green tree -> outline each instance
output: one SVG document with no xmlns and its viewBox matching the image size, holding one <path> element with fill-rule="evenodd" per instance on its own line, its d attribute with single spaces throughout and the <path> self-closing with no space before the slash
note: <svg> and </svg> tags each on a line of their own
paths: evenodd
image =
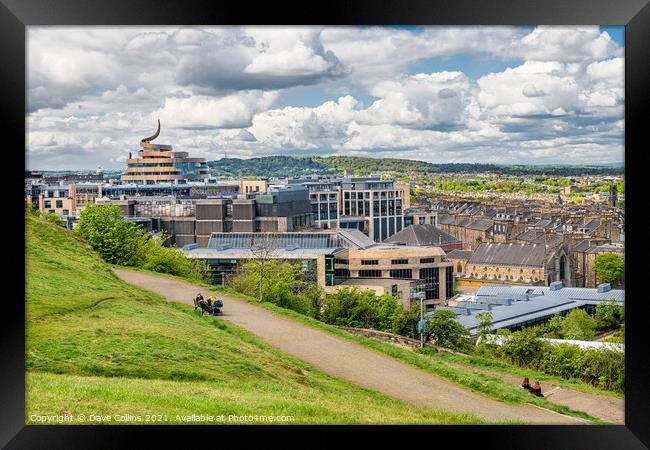
<svg viewBox="0 0 650 450">
<path fill-rule="evenodd" d="M 470 335 L 469 331 L 464 326 L 457 322 L 455 313 L 447 310 L 435 310 L 427 320 L 427 327 L 424 338 L 426 342 L 433 340 L 438 345 L 442 347 L 446 347 L 458 349 L 464 349 L 468 347 L 468 339 Z"/>
<path fill-rule="evenodd" d="M 491 333 L 493 324 L 493 315 L 491 311 L 483 311 L 475 315 L 479 322 L 477 326 L 477 336 L 483 336 L 487 334 Z"/>
<path fill-rule="evenodd" d="M 574 309 L 565 317 L 561 325 L 563 339 L 592 340 L 595 335 L 595 322 L 593 318 L 582 309 Z"/>
<path fill-rule="evenodd" d="M 560 313 L 555 313 L 547 323 L 545 327 L 546 331 L 546 336 L 550 338 L 563 338 L 562 331 L 562 322 L 564 321 L 564 317 L 559 314 Z"/>
<path fill-rule="evenodd" d="M 403 316 L 403 307 L 398 303 L 397 298 L 387 294 L 379 296 L 372 290 L 360 290 L 356 288 L 344 288 L 325 296 L 322 311 L 322 320 L 328 323 L 344 326 L 375 329 L 390 332 L 394 332 L 401 327 L 409 329 L 408 315 Z"/>
<path fill-rule="evenodd" d="M 415 304 L 408 308 L 400 308 L 394 323 L 392 332 L 403 336 L 415 338 L 419 336 L 417 328 L 418 321 L 420 320 L 420 305 Z"/>
<path fill-rule="evenodd" d="M 623 260 L 617 255 L 613 253 L 601 253 L 596 256 L 594 266 L 594 271 L 599 281 L 605 283 L 617 283 L 621 281 L 624 275 L 625 264 Z"/>
<path fill-rule="evenodd" d="M 100 255 L 106 261 L 110 263 L 128 266 L 138 266 L 144 264 L 146 257 L 145 244 L 149 237 L 143 233 L 140 227 L 132 222 L 124 220 L 122 210 L 118 205 L 88 205 L 81 211 L 79 221 L 74 231 L 89 243 Z"/>
<path fill-rule="evenodd" d="M 594 317 L 596 328 L 599 330 L 610 330 L 618 328 L 619 324 L 623 319 L 624 315 L 624 307 L 620 305 L 613 298 L 599 303 L 596 307 L 596 312 Z"/>
<path fill-rule="evenodd" d="M 540 329 L 531 327 L 522 329 L 511 334 L 510 338 L 506 340 L 500 350 L 500 353 L 512 362 L 521 366 L 531 364 L 540 358 L 548 344 L 540 339 Z"/>
</svg>

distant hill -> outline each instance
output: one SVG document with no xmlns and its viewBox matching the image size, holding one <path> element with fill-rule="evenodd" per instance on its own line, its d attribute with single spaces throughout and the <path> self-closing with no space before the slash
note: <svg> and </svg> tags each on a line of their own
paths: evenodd
<svg viewBox="0 0 650 450">
<path fill-rule="evenodd" d="M 624 167 L 586 166 L 560 166 L 498 165 L 474 163 L 459 163 L 437 164 L 414 160 L 390 158 L 379 158 L 348 156 L 329 156 L 325 157 L 315 156 L 302 157 L 280 156 L 268 156 L 248 159 L 228 158 L 208 162 L 212 175 L 217 176 L 250 177 L 279 177 L 321 174 L 343 174 L 345 170 L 356 175 L 364 175 L 383 172 L 410 173 L 475 173 L 488 172 L 517 175 L 551 175 L 566 176 L 589 175 L 623 175 Z"/>
</svg>

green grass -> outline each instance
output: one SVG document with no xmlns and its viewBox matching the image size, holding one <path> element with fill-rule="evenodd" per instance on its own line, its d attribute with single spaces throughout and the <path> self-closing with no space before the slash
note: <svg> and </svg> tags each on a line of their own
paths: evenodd
<svg viewBox="0 0 650 450">
<path fill-rule="evenodd" d="M 67 231 L 28 214 L 26 218 L 27 287 L 26 310 L 27 423 L 40 423 L 35 415 L 69 415 L 83 423 L 93 423 L 89 415 L 110 416 L 121 414 L 167 416 L 170 422 L 176 421 L 176 415 L 209 414 L 216 416 L 253 414 L 294 416 L 297 423 L 486 423 L 478 417 L 413 406 L 335 378 L 267 346 L 245 330 L 215 317 L 202 316 L 189 306 L 168 302 L 154 294 L 123 283 L 90 248 Z"/>
</svg>

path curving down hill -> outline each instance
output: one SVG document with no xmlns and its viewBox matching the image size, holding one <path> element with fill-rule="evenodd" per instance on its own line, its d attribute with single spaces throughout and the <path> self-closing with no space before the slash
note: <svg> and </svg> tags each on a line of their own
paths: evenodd
<svg viewBox="0 0 650 450">
<path fill-rule="evenodd" d="M 418 406 L 475 414 L 490 421 L 519 420 L 536 424 L 583 424 L 587 422 L 578 418 L 567 416 L 531 405 L 515 405 L 501 402 L 462 388 L 448 381 L 348 340 L 277 315 L 262 307 L 231 297 L 220 295 L 224 302 L 224 313 L 221 317 L 243 328 L 256 335 L 267 344 L 287 354 L 302 360 L 333 376 Z M 205 298 L 209 296 L 206 288 L 173 279 L 142 272 L 114 269 L 115 273 L 125 282 L 156 293 L 169 300 L 193 305 L 192 299 L 200 292 Z"/>
</svg>

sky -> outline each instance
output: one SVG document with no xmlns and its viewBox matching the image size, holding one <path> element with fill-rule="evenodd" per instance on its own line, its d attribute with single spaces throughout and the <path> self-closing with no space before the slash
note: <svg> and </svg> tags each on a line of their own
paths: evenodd
<svg viewBox="0 0 650 450">
<path fill-rule="evenodd" d="M 440 163 L 551 164 L 622 164 L 624 148 L 624 27 L 531 26 L 417 27 L 85 27 L 28 27 L 27 55 L 26 164 L 30 170 L 56 170 L 123 169 L 129 153 L 137 154 L 140 139 L 153 134 L 160 118 L 162 131 L 156 142 L 211 160 L 227 157 L 247 158 L 274 155 L 346 155 L 405 158 Z"/>
</svg>

